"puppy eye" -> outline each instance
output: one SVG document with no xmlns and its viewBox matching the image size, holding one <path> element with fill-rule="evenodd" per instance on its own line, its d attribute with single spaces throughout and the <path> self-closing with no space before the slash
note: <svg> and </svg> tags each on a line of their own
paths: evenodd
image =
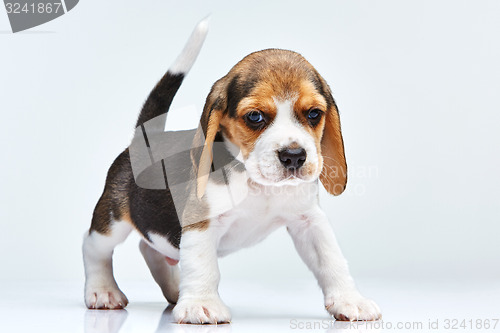
<svg viewBox="0 0 500 333">
<path fill-rule="evenodd" d="M 313 126 L 317 125 L 319 122 L 321 118 L 322 113 L 324 113 L 321 110 L 317 109 L 312 109 L 308 111 L 307 116 L 308 119 L 310 124 Z"/>
<path fill-rule="evenodd" d="M 308 119 L 313 120 L 314 120 L 320 117 L 321 115 L 321 110 L 317 109 L 311 109 L 307 115 Z"/>
<path fill-rule="evenodd" d="M 264 117 L 261 111 L 251 111 L 245 115 L 245 118 L 248 123 L 255 125 L 260 124 L 264 122 Z"/>
</svg>

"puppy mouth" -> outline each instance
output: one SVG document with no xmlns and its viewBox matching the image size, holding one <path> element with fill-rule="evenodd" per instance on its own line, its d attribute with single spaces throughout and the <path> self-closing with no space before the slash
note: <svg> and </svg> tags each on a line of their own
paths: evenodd
<svg viewBox="0 0 500 333">
<path fill-rule="evenodd" d="M 306 171 L 302 168 L 298 169 L 290 169 L 282 168 L 282 171 L 277 174 L 265 174 L 259 166 L 257 175 L 260 179 L 255 181 L 264 185 L 273 185 L 277 186 L 288 185 L 296 185 L 300 183 L 313 181 L 315 179 L 311 173 Z"/>
<path fill-rule="evenodd" d="M 305 176 L 302 174 L 301 169 L 297 170 L 295 170 L 285 169 L 283 173 L 283 179 L 280 181 L 295 180 L 293 179 L 300 180 L 304 180 Z"/>
</svg>

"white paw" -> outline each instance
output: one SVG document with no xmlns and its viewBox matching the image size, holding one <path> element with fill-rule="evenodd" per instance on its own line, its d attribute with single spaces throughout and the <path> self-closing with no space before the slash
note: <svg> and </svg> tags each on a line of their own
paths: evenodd
<svg viewBox="0 0 500 333">
<path fill-rule="evenodd" d="M 85 291 L 85 300 L 86 306 L 90 309 L 123 309 L 128 304 L 128 300 L 126 297 L 118 288 L 112 287 L 105 288 L 101 287 L 97 288 L 87 287 Z"/>
<path fill-rule="evenodd" d="M 342 321 L 369 321 L 378 320 L 382 317 L 380 309 L 377 304 L 373 301 L 364 297 L 357 293 L 348 294 L 333 298 L 333 302 L 327 302 L 325 307 L 329 313 L 335 317 L 335 319 Z"/>
<path fill-rule="evenodd" d="M 229 310 L 218 297 L 210 297 L 212 298 L 196 299 L 190 298 L 186 299 L 181 298 L 173 310 L 173 317 L 176 322 L 182 324 L 208 324 L 229 323 L 231 320 L 231 315 Z"/>
</svg>

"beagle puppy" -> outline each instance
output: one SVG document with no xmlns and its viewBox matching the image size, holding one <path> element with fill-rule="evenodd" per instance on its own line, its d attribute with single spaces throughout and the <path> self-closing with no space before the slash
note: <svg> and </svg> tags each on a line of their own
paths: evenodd
<svg viewBox="0 0 500 333">
<path fill-rule="evenodd" d="M 172 313 L 177 323 L 226 323 L 231 321 L 230 311 L 218 295 L 219 272 L 217 258 L 257 243 L 277 228 L 286 227 L 300 256 L 315 276 L 323 292 L 326 310 L 338 320 L 377 320 L 382 317 L 379 308 L 374 302 L 363 297 L 356 288 L 327 218 L 317 202 L 319 181 L 331 195 L 340 195 L 346 186 L 347 171 L 338 110 L 328 85 L 311 64 L 295 52 L 277 49 L 267 49 L 246 56 L 214 84 L 207 98 L 195 137 L 202 140 L 201 148 L 188 159 L 193 183 L 184 188 L 188 203 L 180 211 L 171 184 L 172 177 L 160 188 L 141 186 L 139 177 L 134 170 L 134 153 L 131 145 L 119 155 L 109 169 L 104 191 L 95 208 L 90 228 L 84 237 L 83 252 L 86 279 L 85 286 L 85 304 L 90 309 L 122 309 L 129 303 L 113 277 L 112 256 L 115 246 L 124 241 L 134 228 L 142 237 L 139 248 L 155 280 L 169 303 L 176 304 Z M 136 137 L 144 135 L 151 121 L 166 114 L 174 96 L 195 60 L 207 33 L 207 21 L 201 21 L 195 29 L 185 48 L 172 66 L 154 88 L 145 102 L 136 124 Z M 216 146 L 230 157 L 229 168 L 224 168 L 224 181 L 215 178 Z M 225 205 L 228 186 L 237 199 L 232 205 Z M 153 161 L 162 175 L 169 158 Z M 153 146 L 145 135 L 143 141 L 148 150 Z"/>
</svg>

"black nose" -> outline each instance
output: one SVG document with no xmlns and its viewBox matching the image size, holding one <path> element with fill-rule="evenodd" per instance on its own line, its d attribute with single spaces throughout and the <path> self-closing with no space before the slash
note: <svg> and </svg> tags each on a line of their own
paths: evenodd
<svg viewBox="0 0 500 333">
<path fill-rule="evenodd" d="M 278 156 L 280 161 L 285 168 L 295 170 L 300 168 L 304 163 L 306 159 L 306 151 L 302 148 L 291 149 L 287 148 L 282 150 L 278 152 Z"/>
</svg>

